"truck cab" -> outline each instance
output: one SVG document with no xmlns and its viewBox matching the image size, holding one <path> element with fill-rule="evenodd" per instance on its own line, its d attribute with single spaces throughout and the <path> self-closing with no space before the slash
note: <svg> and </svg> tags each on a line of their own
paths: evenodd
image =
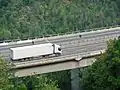
<svg viewBox="0 0 120 90">
<path fill-rule="evenodd" d="M 61 46 L 60 46 L 56 44 L 54 44 L 54 54 L 59 55 L 63 54 L 62 53 L 62 51 Z"/>
</svg>

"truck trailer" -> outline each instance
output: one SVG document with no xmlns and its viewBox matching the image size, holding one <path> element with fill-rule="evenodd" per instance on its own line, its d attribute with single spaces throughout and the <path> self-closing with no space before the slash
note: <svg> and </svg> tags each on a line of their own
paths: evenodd
<svg viewBox="0 0 120 90">
<path fill-rule="evenodd" d="M 62 51 L 60 46 L 56 44 L 48 43 L 44 44 L 39 44 L 35 45 L 27 46 L 20 47 L 10 48 L 10 56 L 11 60 L 18 60 L 30 58 L 42 56 L 46 56 L 53 55 L 53 54 L 57 56 L 62 54 Z"/>
</svg>

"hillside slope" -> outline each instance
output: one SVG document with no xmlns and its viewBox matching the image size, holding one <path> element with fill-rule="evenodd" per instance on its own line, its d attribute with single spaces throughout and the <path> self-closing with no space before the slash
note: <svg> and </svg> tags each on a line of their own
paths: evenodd
<svg viewBox="0 0 120 90">
<path fill-rule="evenodd" d="M 83 31 L 88 28 L 93 28 L 104 27 L 109 26 L 116 25 L 120 24 L 120 5 L 119 7 L 120 1 L 119 3 L 120 0 L 0 0 L 0 40 L 16 38 L 21 38 L 45 35 L 47 34 L 66 33 L 64 32 L 74 31 L 78 30 Z"/>
</svg>

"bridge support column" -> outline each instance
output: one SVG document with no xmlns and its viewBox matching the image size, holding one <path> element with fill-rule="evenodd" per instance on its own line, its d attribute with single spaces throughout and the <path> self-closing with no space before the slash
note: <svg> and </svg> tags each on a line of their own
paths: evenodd
<svg viewBox="0 0 120 90">
<path fill-rule="evenodd" d="M 79 68 L 75 69 L 72 69 L 71 72 L 71 90 L 82 90 L 80 87 L 80 81 L 79 72 Z"/>
</svg>

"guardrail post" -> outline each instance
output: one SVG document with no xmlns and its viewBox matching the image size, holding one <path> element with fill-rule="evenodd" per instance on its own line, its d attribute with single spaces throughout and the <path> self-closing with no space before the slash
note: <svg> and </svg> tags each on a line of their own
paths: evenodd
<svg viewBox="0 0 120 90">
<path fill-rule="evenodd" d="M 80 87 L 80 83 L 79 72 L 79 68 L 75 69 L 73 69 L 69 72 L 71 72 L 71 90 L 81 90 Z"/>
</svg>

